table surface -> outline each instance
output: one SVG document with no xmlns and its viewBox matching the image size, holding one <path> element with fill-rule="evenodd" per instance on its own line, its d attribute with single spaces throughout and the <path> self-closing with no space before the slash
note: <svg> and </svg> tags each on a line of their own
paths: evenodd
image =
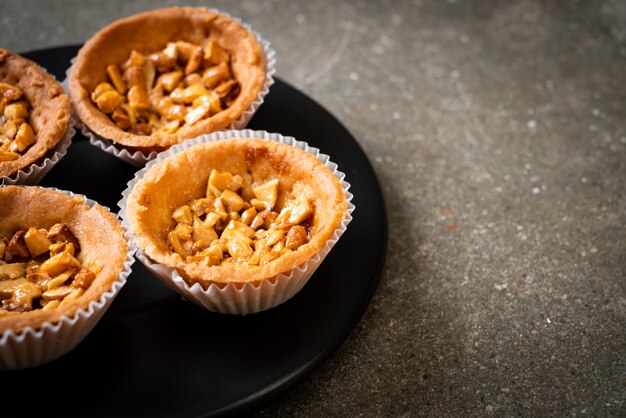
<svg viewBox="0 0 626 418">
<path fill-rule="evenodd" d="M 269 40 L 278 53 L 277 75 L 319 102 L 345 124 L 370 157 L 381 183 L 389 214 L 389 248 L 381 284 L 370 306 L 351 336 L 324 364 L 289 391 L 253 412 L 256 416 L 293 415 L 345 416 L 482 415 L 574 415 L 617 416 L 625 414 L 626 324 L 626 2 L 614 0 L 588 2 L 500 1 L 351 1 L 327 2 L 243 0 L 239 2 L 213 1 L 210 5 L 242 19 Z M 173 1 L 60 1 L 4 0 L 0 2 L 1 46 L 17 52 L 82 42 L 111 20 Z"/>
</svg>

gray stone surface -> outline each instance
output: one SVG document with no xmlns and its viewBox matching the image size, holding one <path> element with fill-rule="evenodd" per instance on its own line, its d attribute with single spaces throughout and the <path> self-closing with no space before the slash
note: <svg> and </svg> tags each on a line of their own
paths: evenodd
<svg viewBox="0 0 626 418">
<path fill-rule="evenodd" d="M 380 287 L 364 317 L 348 340 L 320 367 L 297 386 L 257 411 L 256 416 L 334 416 L 562 415 L 626 416 L 626 83 L 626 3 L 622 1 L 514 1 L 314 2 L 282 0 L 263 2 L 246 0 L 239 2 L 216 1 L 209 4 L 241 18 L 271 41 L 278 54 L 278 75 L 320 102 L 341 120 L 365 148 L 381 181 L 388 207 L 390 232 L 388 259 Z M 83 41 L 113 19 L 173 1 L 0 1 L 0 46 L 22 51 Z"/>
</svg>

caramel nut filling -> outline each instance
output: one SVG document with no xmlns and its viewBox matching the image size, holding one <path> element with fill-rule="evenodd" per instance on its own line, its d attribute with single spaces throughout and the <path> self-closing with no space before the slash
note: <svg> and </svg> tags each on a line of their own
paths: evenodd
<svg viewBox="0 0 626 418">
<path fill-rule="evenodd" d="M 34 130 L 28 121 L 30 114 L 30 108 L 29 104 L 20 88 L 4 82 L 0 82 L 0 162 L 16 160 L 32 145 L 36 142 L 36 136 Z"/>
<path fill-rule="evenodd" d="M 283 255 L 295 250 L 310 240 L 310 221 L 314 211 L 312 205 L 304 195 L 299 196 L 279 210 L 275 207 L 278 195 L 279 181 L 275 179 L 253 188 L 246 188 L 242 177 L 213 169 L 210 174 L 205 196 L 177 208 L 172 215 L 175 225 L 166 238 L 172 251 L 178 253 L 185 261 L 215 266 L 227 263 L 236 263 L 249 266 L 263 266 Z"/>
<path fill-rule="evenodd" d="M 232 73 L 229 53 L 217 43 L 211 40 L 204 46 L 182 41 L 171 42 L 161 51 L 145 55 L 133 50 L 129 58 L 120 66 L 113 64 L 107 67 L 108 82 L 99 83 L 91 94 L 91 99 L 101 111 L 108 115 L 119 128 L 130 133 L 140 135 L 161 135 L 173 134 L 185 125 L 193 125 L 229 107 L 239 94 L 241 88 Z"/>
<path fill-rule="evenodd" d="M 48 230 L 35 228 L 17 231 L 10 237 L 0 237 L 0 316 L 12 313 L 20 313 L 39 309 L 48 310 L 62 307 L 67 303 L 80 297 L 95 279 L 95 274 L 83 265 L 77 258 L 80 248 L 75 237 L 66 225 L 58 223 Z"/>
</svg>

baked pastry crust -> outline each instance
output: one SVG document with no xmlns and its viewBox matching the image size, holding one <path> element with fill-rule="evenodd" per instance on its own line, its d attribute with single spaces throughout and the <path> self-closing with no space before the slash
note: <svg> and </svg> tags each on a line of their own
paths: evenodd
<svg viewBox="0 0 626 418">
<path fill-rule="evenodd" d="M 31 110 L 28 121 L 36 134 L 36 142 L 15 160 L 11 161 L 0 162 L 0 177 L 9 176 L 27 167 L 43 157 L 51 149 L 59 143 L 67 131 L 71 113 L 70 100 L 59 83 L 43 68 L 31 61 L 5 49 L 0 48 L 0 81 L 19 87 L 30 104 Z"/>
<path fill-rule="evenodd" d="M 11 313 L 0 316 L 0 333 L 9 330 L 18 331 L 26 327 L 37 328 L 47 322 L 53 323 L 65 316 L 72 316 L 80 309 L 87 309 L 90 302 L 99 300 L 104 292 L 109 291 L 124 267 L 128 251 L 128 245 L 124 237 L 124 232 L 115 216 L 99 205 L 88 206 L 81 197 L 68 195 L 62 192 L 34 187 L 5 186 L 0 188 L 0 233 L 7 236 L 19 229 L 27 229 L 34 226 L 48 229 L 56 223 L 62 222 L 70 229 L 78 241 L 81 249 L 77 257 L 83 266 L 87 267 L 96 274 L 95 279 L 81 296 L 56 309 L 50 310 L 39 309 L 21 313 Z"/>
<path fill-rule="evenodd" d="M 135 236 L 139 245 L 151 259 L 167 267 L 176 269 L 188 284 L 200 283 L 205 290 L 211 283 L 243 283 L 270 280 L 303 264 L 320 250 L 343 220 L 347 209 L 347 201 L 342 185 L 334 174 L 314 156 L 293 146 L 258 138 L 222 140 L 200 144 L 180 152 L 152 166 L 137 183 L 127 199 L 126 211 L 131 230 Z M 300 195 L 305 195 L 314 208 L 314 213 L 311 219 L 309 242 L 263 266 L 249 266 L 232 263 L 210 266 L 186 261 L 168 247 L 167 234 L 175 226 L 171 216 L 176 208 L 204 195 L 211 169 L 242 175 L 245 187 L 255 187 L 276 178 L 280 181 L 276 206 L 278 212 L 288 202 Z"/>
<path fill-rule="evenodd" d="M 69 79 L 70 93 L 75 110 L 82 121 L 97 134 L 125 146 L 138 147 L 167 147 L 193 137 L 225 128 L 238 119 L 257 97 L 262 88 L 265 77 L 265 61 L 262 48 L 252 33 L 236 20 L 204 8 L 182 7 L 172 7 L 138 14 L 114 22 L 95 34 L 81 49 L 72 68 Z M 106 67 L 111 64 L 122 64 L 134 49 L 143 54 L 161 51 L 170 41 L 185 41 L 200 45 L 205 44 L 209 36 L 225 48 L 231 55 L 231 69 L 241 88 L 239 96 L 228 108 L 193 125 L 184 126 L 174 134 L 164 135 L 136 135 L 122 130 L 90 100 L 90 94 L 99 83 L 107 81 Z"/>
</svg>

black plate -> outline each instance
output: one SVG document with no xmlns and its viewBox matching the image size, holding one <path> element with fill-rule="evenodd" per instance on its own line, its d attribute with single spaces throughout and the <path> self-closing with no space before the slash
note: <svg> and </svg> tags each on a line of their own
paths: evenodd
<svg viewBox="0 0 626 418">
<path fill-rule="evenodd" d="M 384 261 L 387 238 L 386 214 L 379 185 L 367 158 L 353 137 L 333 116 L 305 95 L 278 79 L 249 127 L 293 136 L 319 148 L 338 164 L 352 186 L 356 211 L 347 231 L 302 291 L 286 303 L 266 312 L 245 316 L 234 316 L 215 314 L 183 301 L 155 278 L 137 261 L 126 285 L 98 325 L 77 348 L 58 360 L 32 369 L 0 373 L 0 392 L 4 401 L 0 412 L 1 416 L 62 414 L 66 416 L 114 416 L 118 415 L 167 416 L 201 416 L 240 412 L 256 406 L 294 384 L 319 364 L 347 337 L 364 312 L 378 283 Z M 78 133 L 67 154 L 40 184 L 81 193 L 117 211 L 117 201 L 136 169 L 92 146 Z M 62 81 L 70 59 L 77 54 L 78 45 L 32 52 L 24 55 L 45 67 Z"/>
</svg>

